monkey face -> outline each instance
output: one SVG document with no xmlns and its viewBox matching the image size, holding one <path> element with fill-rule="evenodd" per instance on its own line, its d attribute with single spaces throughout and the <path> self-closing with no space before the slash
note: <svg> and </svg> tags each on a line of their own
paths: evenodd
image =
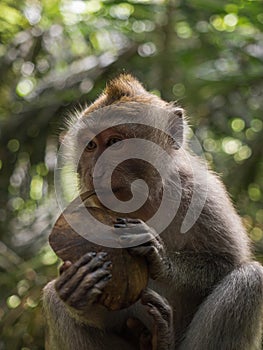
<svg viewBox="0 0 263 350">
<path fill-rule="evenodd" d="M 109 128 L 94 136 L 88 131 L 83 131 L 79 141 L 84 143 L 87 136 L 90 141 L 86 144 L 79 161 L 78 171 L 82 189 L 89 190 L 94 190 L 98 193 L 103 193 L 104 197 L 111 190 L 119 201 L 128 201 L 134 196 L 141 197 L 143 190 L 137 180 L 143 181 L 148 187 L 148 198 L 144 205 L 141 209 L 141 213 L 147 211 L 147 217 L 152 215 L 157 207 L 162 194 L 162 180 L 157 170 L 151 164 L 144 160 L 131 156 L 138 153 L 138 146 L 132 140 L 137 139 L 146 139 L 145 132 L 142 135 L 140 131 L 141 127 L 129 124 L 116 127 Z M 151 146 L 148 150 L 146 146 L 143 153 L 151 152 Z M 147 133 L 147 138 L 150 138 L 150 133 Z"/>
<path fill-rule="evenodd" d="M 164 183 L 168 183 L 172 166 L 171 153 L 180 149 L 181 123 L 181 116 L 176 108 L 162 109 L 138 102 L 133 103 L 122 103 L 104 107 L 93 112 L 89 115 L 82 115 L 79 126 L 74 127 L 77 132 L 75 139 L 79 147 L 78 169 L 81 191 L 94 191 L 98 193 L 109 194 L 111 205 L 116 197 L 119 201 L 135 203 L 136 198 L 140 198 L 139 204 L 147 203 L 149 211 L 156 212 L 163 193 Z M 114 204 L 110 209 L 116 208 Z M 129 212 L 133 212 L 135 206 Z"/>
</svg>

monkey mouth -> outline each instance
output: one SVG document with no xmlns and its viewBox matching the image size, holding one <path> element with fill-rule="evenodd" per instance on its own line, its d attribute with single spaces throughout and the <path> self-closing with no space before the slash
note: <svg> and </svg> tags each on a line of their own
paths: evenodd
<svg viewBox="0 0 263 350">
<path fill-rule="evenodd" d="M 131 199 L 132 198 L 132 194 L 128 188 L 126 187 L 113 187 L 115 188 L 111 188 L 111 190 L 104 188 L 98 188 L 94 189 L 95 192 L 97 196 L 102 198 L 108 199 L 108 203 L 109 202 L 112 200 L 116 200 L 117 197 L 118 200 L 122 201 L 126 201 Z M 114 196 L 115 198 L 111 197 L 113 192 Z"/>
<path fill-rule="evenodd" d="M 98 188 L 94 189 L 94 191 L 96 194 L 103 195 L 108 195 L 112 193 L 113 192 L 114 194 L 117 193 L 124 191 L 128 191 L 123 187 L 117 187 L 115 188 L 111 188 L 110 190 L 107 188 Z"/>
<path fill-rule="evenodd" d="M 112 191 L 113 193 L 113 194 L 120 193 L 121 189 L 119 186 L 118 188 L 114 188 L 110 190 L 105 188 L 98 188 L 91 190 L 85 192 L 81 194 L 81 198 L 83 202 L 84 202 L 86 207 L 95 207 L 102 208 L 106 206 L 101 202 L 100 198 L 101 198 L 103 202 L 103 199 L 108 199 L 108 204 L 112 198 Z"/>
</svg>

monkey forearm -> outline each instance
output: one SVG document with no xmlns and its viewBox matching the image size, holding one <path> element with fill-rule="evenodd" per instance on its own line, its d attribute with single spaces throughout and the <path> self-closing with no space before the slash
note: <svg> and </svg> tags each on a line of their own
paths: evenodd
<svg viewBox="0 0 263 350">
<path fill-rule="evenodd" d="M 256 262 L 248 262 L 237 267 L 221 280 L 199 307 L 193 318 L 187 333 L 179 348 L 181 350 L 201 350 L 205 349 L 210 350 L 214 349 L 221 350 L 258 350 L 262 349 L 261 343 L 262 335 L 262 312 L 263 270 L 261 265 Z"/>
<path fill-rule="evenodd" d="M 66 306 L 58 296 L 55 290 L 54 285 L 55 281 L 51 281 L 44 289 L 43 294 L 43 301 L 44 313 L 46 318 L 47 324 L 46 350 L 59 350 L 57 349 L 71 350 L 75 349 L 82 350 L 90 349 L 95 350 L 103 350 L 119 348 L 130 350 L 135 350 L 133 346 L 113 332 L 107 331 L 103 327 L 99 328 L 94 326 L 88 326 L 82 322 L 80 317 Z M 94 318 L 90 322 L 95 323 L 99 321 Z"/>
</svg>

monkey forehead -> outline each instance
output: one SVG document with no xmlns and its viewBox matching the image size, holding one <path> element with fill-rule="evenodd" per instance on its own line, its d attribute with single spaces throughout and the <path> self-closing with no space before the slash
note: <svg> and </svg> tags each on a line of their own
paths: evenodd
<svg viewBox="0 0 263 350">
<path fill-rule="evenodd" d="M 96 135 L 108 128 L 117 127 L 121 128 L 125 125 L 126 130 L 132 129 L 134 124 L 150 127 L 154 129 L 158 129 L 169 134 L 169 126 L 171 122 L 171 118 L 173 115 L 173 108 L 168 105 L 167 109 L 137 102 L 127 102 L 125 103 L 118 103 L 108 106 L 103 107 L 88 114 L 81 115 L 80 124 L 80 129 L 86 129 Z"/>
</svg>

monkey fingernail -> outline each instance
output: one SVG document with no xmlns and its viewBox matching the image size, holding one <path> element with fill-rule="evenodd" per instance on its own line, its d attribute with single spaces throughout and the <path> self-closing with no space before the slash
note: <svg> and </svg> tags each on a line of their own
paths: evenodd
<svg viewBox="0 0 263 350">
<path fill-rule="evenodd" d="M 154 316 L 156 313 L 155 307 L 151 304 L 150 303 L 146 303 L 145 305 L 144 303 L 147 313 L 150 314 L 152 316 Z"/>
<path fill-rule="evenodd" d="M 101 252 L 99 254 L 98 253 L 99 259 L 103 259 L 109 254 L 105 252 Z"/>
<path fill-rule="evenodd" d="M 128 242 L 130 239 L 131 238 L 123 235 L 119 237 L 119 240 L 122 241 Z"/>
<path fill-rule="evenodd" d="M 59 269 L 59 273 L 61 274 L 69 268 L 72 264 L 71 262 L 67 260 L 68 261 L 65 261 L 61 267 Z"/>
<path fill-rule="evenodd" d="M 126 223 L 126 219 L 124 218 L 117 218 L 116 221 L 120 223 Z"/>
<path fill-rule="evenodd" d="M 114 224 L 114 227 L 117 228 L 125 228 L 128 226 L 125 224 Z"/>
<path fill-rule="evenodd" d="M 106 268 L 111 268 L 112 266 L 112 262 L 110 261 L 108 261 L 104 263 L 103 267 Z"/>
<path fill-rule="evenodd" d="M 112 275 L 110 274 L 106 276 L 102 279 L 105 281 L 110 280 L 112 277 Z"/>
</svg>

